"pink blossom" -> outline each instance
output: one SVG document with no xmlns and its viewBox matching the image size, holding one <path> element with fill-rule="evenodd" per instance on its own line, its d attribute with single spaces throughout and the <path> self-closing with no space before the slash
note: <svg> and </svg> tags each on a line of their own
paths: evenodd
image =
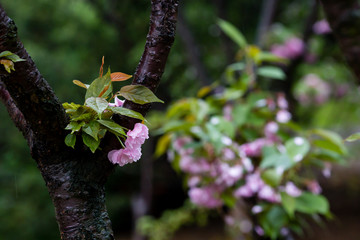
<svg viewBox="0 0 360 240">
<path fill-rule="evenodd" d="M 314 193 L 315 194 L 320 194 L 322 191 L 322 189 L 319 184 L 316 180 L 309 180 L 311 181 L 307 181 L 306 184 L 306 185 L 310 192 Z"/>
<path fill-rule="evenodd" d="M 241 178 L 243 174 L 243 170 L 242 166 L 238 165 L 232 166 L 227 165 L 229 164 L 223 163 L 221 164 L 220 165 L 220 174 L 216 181 L 216 183 L 221 184 L 223 183 L 224 184 L 227 186 L 231 186 L 235 184 Z"/>
<path fill-rule="evenodd" d="M 259 138 L 252 142 L 247 143 L 243 144 L 239 147 L 239 151 L 245 154 L 246 156 L 251 157 L 257 157 L 261 155 L 261 151 L 264 146 L 271 145 L 273 144 L 273 141 L 269 139 L 261 138 Z"/>
<path fill-rule="evenodd" d="M 260 236 L 263 236 L 265 233 L 263 229 L 262 227 L 261 229 L 261 227 L 257 225 L 257 226 L 254 227 L 255 232 Z"/>
<path fill-rule="evenodd" d="M 202 179 L 198 176 L 191 176 L 188 180 L 187 182 L 189 187 L 192 188 L 199 184 L 201 180 Z"/>
<path fill-rule="evenodd" d="M 276 202 L 280 202 L 281 198 L 279 194 L 275 192 L 275 190 L 271 187 L 269 185 L 264 185 L 259 191 L 258 193 L 258 197 L 261 199 L 271 202 L 275 203 Z"/>
<path fill-rule="evenodd" d="M 264 128 L 264 133 L 267 138 L 271 139 L 275 139 L 276 135 L 276 133 L 277 133 L 279 129 L 279 125 L 276 122 L 272 121 L 272 122 L 267 123 Z"/>
<path fill-rule="evenodd" d="M 193 157 L 186 155 L 185 155 L 181 157 L 180 162 L 180 168 L 185 172 L 191 173 L 194 174 L 198 174 L 208 172 L 210 171 L 210 165 L 206 159 L 204 158 L 194 159 Z"/>
<path fill-rule="evenodd" d="M 287 182 L 285 186 L 285 192 L 289 195 L 293 197 L 297 197 L 301 195 L 302 193 L 302 191 L 298 188 L 296 186 L 293 182 Z"/>
<path fill-rule="evenodd" d="M 232 121 L 233 120 L 232 113 L 233 108 L 232 105 L 225 105 L 225 107 L 223 109 L 224 119 L 228 121 Z"/>
<path fill-rule="evenodd" d="M 325 176 L 323 177 L 330 178 L 331 174 L 331 169 L 332 167 L 330 163 L 326 163 L 323 165 L 325 165 L 322 171 L 322 174 Z"/>
<path fill-rule="evenodd" d="M 326 34 L 331 32 L 331 29 L 329 23 L 328 24 L 327 20 L 323 19 L 323 20 L 318 21 L 313 25 L 313 29 L 314 33 L 319 35 Z"/>
<path fill-rule="evenodd" d="M 109 103 L 109 106 L 112 107 L 122 107 L 124 102 L 125 101 L 118 99 L 116 96 L 114 99 L 114 103 Z"/>
<path fill-rule="evenodd" d="M 277 97 L 277 104 L 279 108 L 283 109 L 287 109 L 288 107 L 288 103 L 286 99 L 284 94 L 283 93 L 279 93 Z"/>
<path fill-rule="evenodd" d="M 282 110 L 284 109 L 277 111 L 276 118 L 277 122 L 282 123 L 286 123 L 290 121 L 291 119 L 291 113 L 286 110 Z"/>
<path fill-rule="evenodd" d="M 276 44 L 271 47 L 271 51 L 273 54 L 283 58 L 294 59 L 298 57 L 303 53 L 305 46 L 304 42 L 299 38 L 295 37 L 293 37 L 289 39 L 282 45 L 280 45 Z"/>
<path fill-rule="evenodd" d="M 263 211 L 263 207 L 259 205 L 255 205 L 251 210 L 251 211 L 253 214 L 257 214 Z"/>
<path fill-rule="evenodd" d="M 243 166 L 246 171 L 251 172 L 254 170 L 254 167 L 250 159 L 246 157 L 245 157 L 241 159 L 241 162 Z"/>
<path fill-rule="evenodd" d="M 246 181 L 245 185 L 242 186 L 235 190 L 234 195 L 236 197 L 250 197 L 257 193 L 264 185 L 264 183 L 260 176 L 260 173 L 256 171 L 252 174 L 247 175 L 246 177 Z"/>
<path fill-rule="evenodd" d="M 271 48 L 271 53 L 272 53 L 277 56 L 282 58 L 286 58 L 290 57 L 288 55 L 287 48 L 285 46 L 277 44 L 274 44 Z"/>
<path fill-rule="evenodd" d="M 108 153 L 108 159 L 114 164 L 118 164 L 121 166 L 126 165 L 124 164 L 135 162 L 139 160 L 141 156 L 141 146 L 145 141 L 145 139 L 148 139 L 148 129 L 145 125 L 140 123 L 136 123 L 133 130 L 129 130 L 127 133 L 127 138 L 125 142 L 125 149 L 113 150 Z"/>
<path fill-rule="evenodd" d="M 226 160 L 234 160 L 236 156 L 234 152 L 234 151 L 229 148 L 224 148 L 222 151 L 223 159 Z"/>
<path fill-rule="evenodd" d="M 305 46 L 305 45 L 302 39 L 295 37 L 288 39 L 285 43 L 285 45 L 288 51 L 288 55 L 290 59 L 294 59 L 298 57 L 303 53 Z"/>
<path fill-rule="evenodd" d="M 213 185 L 203 187 L 199 188 L 191 188 L 188 193 L 189 196 L 191 201 L 192 202 L 197 205 L 202 207 L 211 208 L 221 207 L 223 204 L 221 200 L 219 197 L 220 193 L 220 189 L 217 187 Z"/>
<path fill-rule="evenodd" d="M 175 150 L 176 151 L 181 155 L 189 155 L 193 153 L 193 149 L 189 148 L 185 148 L 184 146 L 192 141 L 193 140 L 189 137 L 182 137 L 178 138 L 174 141 L 173 146 Z"/>
</svg>

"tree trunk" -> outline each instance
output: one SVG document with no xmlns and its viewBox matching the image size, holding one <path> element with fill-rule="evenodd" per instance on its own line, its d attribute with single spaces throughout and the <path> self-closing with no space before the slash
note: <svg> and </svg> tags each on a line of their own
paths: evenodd
<svg viewBox="0 0 360 240">
<path fill-rule="evenodd" d="M 114 167 L 107 158 L 107 154 L 111 149 L 120 148 L 118 141 L 112 135 L 107 135 L 101 144 L 101 149 L 93 154 L 78 140 L 74 150 L 64 145 L 64 139 L 67 133 L 64 129 L 68 122 L 64 109 L 51 88 L 39 72 L 17 36 L 16 25 L 6 14 L 4 10 L 0 5 L 0 51 L 11 51 L 27 61 L 15 63 L 16 71 L 9 74 L 2 69 L 0 71 L 0 98 L 5 105 L 11 118 L 27 140 L 32 155 L 44 179 L 55 207 L 56 217 L 60 231 L 61 239 L 114 239 L 111 223 L 105 205 L 105 193 L 104 186 L 109 175 L 113 171 Z M 161 78 L 170 49 L 174 40 L 178 0 L 151 0 L 152 5 L 149 31 L 143 55 L 136 71 L 133 83 L 143 85 L 155 91 Z M 140 106 L 126 100 L 124 107 L 130 108 L 145 115 L 151 105 Z M 137 120 L 133 119 L 119 118 L 120 124 L 132 129 Z"/>
</svg>

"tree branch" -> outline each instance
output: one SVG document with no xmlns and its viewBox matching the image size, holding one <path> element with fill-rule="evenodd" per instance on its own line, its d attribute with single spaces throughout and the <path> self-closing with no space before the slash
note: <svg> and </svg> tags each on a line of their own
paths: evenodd
<svg viewBox="0 0 360 240">
<path fill-rule="evenodd" d="M 335 36 L 339 43 L 340 48 L 345 57 L 347 62 L 357 78 L 358 82 L 360 82 L 360 25 L 360 14 L 359 16 L 360 7 L 358 1 L 354 0 L 344 0 L 340 1 L 334 0 L 321 0 L 326 16 L 332 29 Z"/>
<path fill-rule="evenodd" d="M 15 125 L 22 133 L 24 137 L 28 142 L 30 141 L 32 136 L 32 132 L 30 129 L 30 127 L 25 119 L 23 115 L 20 111 L 16 106 L 8 91 L 6 89 L 4 84 L 1 80 L 0 83 L 0 98 L 3 103 L 5 106 L 11 118 Z"/>
<path fill-rule="evenodd" d="M 34 63 L 17 37 L 17 29 L 14 22 L 6 14 L 3 8 L 0 5 L 0 51 L 11 51 L 27 61 L 15 63 L 15 72 L 10 73 L 0 70 L 0 79 L 5 85 L 8 92 L 16 106 L 23 115 L 23 117 L 31 128 L 35 137 L 49 143 L 53 146 L 59 143 L 60 138 L 63 143 L 63 137 L 59 138 L 59 135 L 63 136 L 67 120 L 63 107 L 48 84 L 39 72 Z"/>
<path fill-rule="evenodd" d="M 147 87 L 154 92 L 155 92 L 160 82 L 160 79 L 164 71 L 167 58 L 175 37 L 177 16 L 178 4 L 179 0 L 151 0 L 152 7 L 151 8 L 150 25 L 144 51 L 139 64 L 135 72 L 132 84 L 137 85 L 142 85 Z M 125 101 L 123 106 L 138 112 L 144 115 L 147 113 L 151 106 L 151 104 L 146 104 L 142 105 L 136 104 L 130 101 Z M 122 126 L 132 129 L 134 124 L 139 121 L 137 119 L 121 118 L 116 121 L 121 121 Z"/>
</svg>

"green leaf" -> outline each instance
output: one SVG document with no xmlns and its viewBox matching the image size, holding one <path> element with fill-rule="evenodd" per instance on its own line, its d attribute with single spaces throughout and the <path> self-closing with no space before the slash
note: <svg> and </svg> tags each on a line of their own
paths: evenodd
<svg viewBox="0 0 360 240">
<path fill-rule="evenodd" d="M 79 115 L 71 119 L 73 121 L 89 121 L 93 119 L 93 114 L 91 113 L 86 113 Z"/>
<path fill-rule="evenodd" d="M 121 135 L 126 136 L 125 131 L 124 133 L 123 127 L 116 123 L 112 121 L 104 120 L 97 120 L 101 125 L 105 126 L 108 130 L 116 135 Z"/>
<path fill-rule="evenodd" d="M 291 160 L 287 154 L 284 154 L 280 153 L 274 148 L 276 147 L 264 146 L 262 150 L 263 154 L 263 158 L 260 164 L 261 169 L 262 168 L 268 168 L 272 167 L 276 168 L 279 167 L 285 170 L 291 168 L 295 163 L 292 159 Z"/>
<path fill-rule="evenodd" d="M 245 49 L 245 48 L 247 45 L 247 43 L 244 36 L 243 35 L 236 27 L 228 22 L 221 19 L 219 19 L 218 22 L 219 27 L 221 28 L 223 32 L 237 44 L 240 48 Z"/>
<path fill-rule="evenodd" d="M 108 103 L 104 98 L 98 97 L 89 97 L 91 98 L 87 98 L 85 102 L 90 108 L 97 112 L 100 117 L 101 115 L 106 108 L 108 107 Z"/>
<path fill-rule="evenodd" d="M 259 67 L 257 73 L 260 76 L 268 78 L 281 80 L 285 80 L 286 76 L 282 69 L 278 68 L 279 67 L 269 66 L 265 66 L 263 67 Z"/>
<path fill-rule="evenodd" d="M 285 143 L 285 147 L 287 151 L 288 156 L 294 161 L 297 162 L 302 160 L 310 150 L 310 143 L 305 139 L 301 137 L 296 137 L 291 139 L 290 139 Z"/>
<path fill-rule="evenodd" d="M 264 182 L 273 187 L 275 187 L 279 185 L 282 179 L 282 173 L 278 173 L 275 168 L 271 168 L 264 171 L 261 175 L 261 177 L 264 181 Z"/>
<path fill-rule="evenodd" d="M 71 130 L 72 131 L 71 134 L 73 134 L 73 133 L 78 131 L 82 128 L 81 127 L 86 123 L 82 121 L 81 122 L 71 121 L 66 127 L 65 129 L 67 130 Z"/>
<path fill-rule="evenodd" d="M 83 131 L 94 138 L 96 140 L 98 140 L 98 136 L 100 129 L 100 124 L 96 121 L 92 120 L 94 121 L 92 121 L 87 124 L 85 124 L 82 128 Z"/>
<path fill-rule="evenodd" d="M 257 64 L 261 64 L 263 62 L 278 63 L 287 64 L 289 62 L 288 60 L 277 56 L 269 52 L 266 52 L 262 51 L 256 55 L 256 59 L 255 60 Z"/>
<path fill-rule="evenodd" d="M 65 138 L 65 144 L 70 147 L 74 148 L 76 141 L 76 136 L 73 134 L 68 134 Z"/>
<path fill-rule="evenodd" d="M 309 214 L 314 214 L 319 213 L 324 215 L 328 215 L 329 213 L 329 204 L 327 200 L 324 196 L 312 194 L 313 193 L 304 192 L 303 194 L 296 198 L 296 205 L 295 207 L 297 211 Z"/>
<path fill-rule="evenodd" d="M 99 97 L 99 96 L 103 91 L 105 88 L 109 86 L 108 90 L 101 96 L 104 98 L 105 98 L 111 94 L 112 92 L 112 88 L 111 79 L 110 75 L 111 75 L 110 69 L 109 67 L 107 74 L 94 80 L 87 89 L 85 97 L 85 100 L 92 97 Z"/>
<path fill-rule="evenodd" d="M 0 53 L 0 58 L 8 56 L 14 54 L 12 52 L 8 51 L 4 51 Z"/>
<path fill-rule="evenodd" d="M 296 198 L 293 197 L 284 192 L 281 192 L 281 201 L 284 208 L 287 213 L 290 217 L 291 218 L 295 217 L 294 216 L 295 211 L 296 207 Z"/>
<path fill-rule="evenodd" d="M 356 132 L 358 133 L 355 133 L 346 138 L 345 141 L 350 142 L 352 142 L 360 139 L 360 132 Z"/>
<path fill-rule="evenodd" d="M 157 158 L 164 154 L 167 150 L 169 147 L 171 140 L 171 134 L 167 133 L 169 134 L 165 134 L 159 138 L 157 142 L 154 156 Z"/>
<path fill-rule="evenodd" d="M 135 103 L 140 104 L 144 104 L 154 102 L 159 102 L 164 103 L 163 101 L 156 97 L 154 93 L 151 90 L 144 86 L 140 85 L 129 85 L 122 87 L 118 93 L 118 95 L 122 96 L 126 99 Z"/>
<path fill-rule="evenodd" d="M 139 113 L 130 109 L 125 108 L 121 107 L 110 107 L 110 108 L 114 113 L 122 115 L 133 118 L 137 119 L 144 120 L 144 117 Z"/>
<path fill-rule="evenodd" d="M 73 103 L 71 103 L 66 102 L 62 104 L 65 110 L 66 109 L 72 109 L 76 110 L 83 105 L 76 104 L 72 102 Z"/>
<path fill-rule="evenodd" d="M 17 62 L 26 61 L 25 59 L 21 59 L 18 55 L 14 54 L 10 54 L 12 55 L 8 55 L 4 57 L 12 61 L 13 62 Z"/>
<path fill-rule="evenodd" d="M 341 137 L 341 136 L 334 132 L 328 130 L 320 129 L 314 129 L 309 132 L 316 135 L 317 135 L 323 138 L 325 140 L 322 142 L 318 141 L 314 141 L 314 142 L 317 146 L 332 150 L 344 155 L 348 154 L 347 153 L 347 150 Z"/>
<path fill-rule="evenodd" d="M 89 147 L 92 152 L 93 154 L 99 146 L 100 142 L 100 141 L 95 140 L 93 137 L 84 132 L 82 132 L 82 138 L 85 145 Z"/>
</svg>

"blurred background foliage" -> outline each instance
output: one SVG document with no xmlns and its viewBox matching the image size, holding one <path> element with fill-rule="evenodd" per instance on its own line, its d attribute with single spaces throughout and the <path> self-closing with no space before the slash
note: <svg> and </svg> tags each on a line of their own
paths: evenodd
<svg viewBox="0 0 360 240">
<path fill-rule="evenodd" d="M 31 0 L 4 0 L 1 4 L 17 25 L 19 37 L 40 71 L 53 88 L 60 101 L 81 102 L 84 94 L 83 89 L 74 86 L 71 81 L 76 78 L 87 84 L 97 76 L 102 56 L 105 56 L 105 66 L 110 65 L 112 70 L 133 74 L 143 51 L 147 33 L 150 7 L 150 0 Z M 171 51 L 157 95 L 167 103 L 183 97 L 194 96 L 201 86 L 223 79 L 223 71 L 228 64 L 236 62 L 237 50 L 236 46 L 222 34 L 216 23 L 219 17 L 227 20 L 240 29 L 250 43 L 255 42 L 261 9 L 261 1 L 209 0 L 181 0 L 178 32 L 174 46 Z M 10 120 L 4 107 L 0 106 L 0 131 L 2 135 L 0 142 L 0 239 L 12 240 L 23 239 L 32 240 L 59 239 L 59 235 L 52 204 L 43 181 L 35 163 L 31 158 L 25 141 Z M 344 137 L 360 128 L 359 122 L 360 114 L 358 89 L 349 70 L 344 66 L 340 52 L 331 34 L 310 37 L 308 47 L 315 60 L 298 64 L 293 75 L 295 80 L 293 91 L 294 95 L 302 91 L 302 80 L 309 73 L 315 74 L 332 86 L 332 90 L 339 89 L 340 84 L 345 90 L 339 95 L 332 93 L 326 101 L 319 104 L 299 104 L 296 109 L 297 120 L 305 126 L 327 127 L 336 130 Z M 132 226 L 131 204 L 141 190 L 141 164 L 137 163 L 120 168 L 110 177 L 107 187 L 107 198 L 108 208 L 116 233 L 129 233 Z M 266 50 L 276 43 L 280 44 L 290 37 L 302 37 L 313 0 L 284 0 L 279 2 L 269 33 L 261 40 Z M 152 212 L 156 217 L 164 210 L 181 206 L 185 197 L 180 181 L 164 158 L 153 163 Z M 359 187 L 353 180 L 351 186 L 351 195 L 359 197 Z M 143 159 L 151 157 L 153 146 L 149 140 Z M 162 111 L 167 105 L 155 104 L 154 109 Z M 317 19 L 322 19 L 321 12 Z"/>
</svg>

